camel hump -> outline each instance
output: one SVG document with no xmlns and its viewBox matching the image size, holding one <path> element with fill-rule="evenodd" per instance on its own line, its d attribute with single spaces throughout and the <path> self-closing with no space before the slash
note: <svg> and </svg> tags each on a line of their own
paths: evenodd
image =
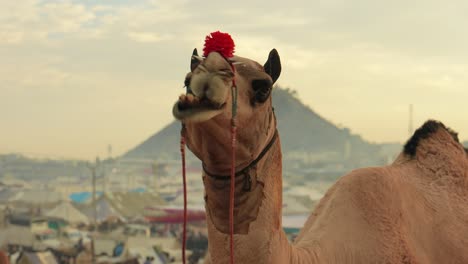
<svg viewBox="0 0 468 264">
<path fill-rule="evenodd" d="M 439 144 L 435 144 L 437 145 L 451 143 L 461 150 L 464 150 L 460 142 L 458 137 L 458 133 L 450 128 L 445 126 L 442 122 L 434 120 L 428 120 L 419 128 L 418 128 L 406 143 L 403 150 L 404 154 L 405 154 L 413 158 L 418 155 L 418 150 L 425 147 L 425 145 L 438 143 L 434 141 L 439 141 Z"/>
<path fill-rule="evenodd" d="M 429 120 L 416 130 L 413 136 L 407 142 L 404 147 L 404 151 L 396 161 L 394 165 L 405 163 L 405 160 L 415 161 L 407 165 L 413 166 L 421 170 L 420 176 L 427 178 L 438 179 L 460 179 L 457 183 L 463 183 L 464 187 L 468 187 L 468 181 L 464 180 L 468 174 L 468 156 L 466 151 L 459 141 L 457 133 L 440 122 L 433 120 Z"/>
<path fill-rule="evenodd" d="M 466 200 L 456 195 L 454 188 L 442 188 L 438 185 L 431 185 L 425 179 L 424 171 L 419 170 L 417 162 L 411 161 L 406 163 L 377 168 L 365 168 L 355 170 L 339 179 L 319 203 L 299 235 L 295 243 L 298 247 L 312 249 L 325 259 L 322 263 L 349 263 L 350 259 L 359 260 L 354 263 L 467 263 L 468 255 L 465 250 L 467 245 L 466 240 Z M 440 225 L 440 219 L 444 219 L 444 224 Z M 430 250 L 437 247 L 438 251 Z M 428 186 L 434 189 L 428 190 Z"/>
</svg>

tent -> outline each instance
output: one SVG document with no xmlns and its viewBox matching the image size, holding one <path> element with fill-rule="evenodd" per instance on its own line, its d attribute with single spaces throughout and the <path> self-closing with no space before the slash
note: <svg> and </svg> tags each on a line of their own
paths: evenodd
<svg viewBox="0 0 468 264">
<path fill-rule="evenodd" d="M 29 228 L 11 225 L 7 228 L 0 231 L 0 247 L 10 244 L 16 245 L 20 245 L 26 247 L 33 247 L 35 243 L 34 235 L 33 234 Z"/>
<path fill-rule="evenodd" d="M 10 202 L 22 202 L 28 204 L 33 204 L 38 205 L 49 204 L 58 202 L 62 199 L 62 195 L 60 193 L 50 190 L 22 190 L 17 192 L 15 196 L 10 197 Z"/>
<path fill-rule="evenodd" d="M 88 217 L 77 209 L 69 202 L 62 202 L 54 208 L 49 211 L 44 216 L 60 218 L 65 220 L 70 223 L 85 223 L 85 224 L 89 223 L 89 221 Z"/>
<path fill-rule="evenodd" d="M 166 203 L 159 195 L 155 193 L 145 192 L 115 192 L 111 193 L 109 192 L 104 195 L 105 199 L 117 210 L 127 219 L 132 219 L 136 218 L 143 217 L 148 206 L 164 205 Z"/>
<path fill-rule="evenodd" d="M 101 196 L 96 202 L 96 219 L 98 222 L 102 222 L 107 220 L 109 219 L 116 218 L 121 220 L 125 220 L 125 219 L 120 212 L 116 209 L 114 207 L 106 198 L 105 200 L 105 196 Z M 90 203 L 83 211 L 89 219 L 94 219 L 94 206 Z"/>
<path fill-rule="evenodd" d="M 16 263 L 21 264 L 59 264 L 56 259 L 52 253 L 48 251 L 40 252 L 28 252 L 24 251 L 19 257 Z"/>
<path fill-rule="evenodd" d="M 3 203 L 8 203 L 11 198 L 15 196 L 18 191 L 18 189 L 16 188 L 5 187 L 1 187 L 0 190 L 0 202 Z"/>
</svg>

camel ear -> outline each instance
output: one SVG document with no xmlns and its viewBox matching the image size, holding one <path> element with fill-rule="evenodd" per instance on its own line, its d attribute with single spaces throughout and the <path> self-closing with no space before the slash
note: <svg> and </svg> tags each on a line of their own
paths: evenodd
<svg viewBox="0 0 468 264">
<path fill-rule="evenodd" d="M 272 78 L 274 84 L 279 77 L 281 72 L 281 64 L 279 55 L 276 49 L 272 49 L 269 54 L 269 56 L 267 61 L 264 65 L 265 72 Z"/>
<path fill-rule="evenodd" d="M 199 65 L 202 60 L 202 59 L 203 58 L 199 57 L 197 49 L 195 48 L 193 51 L 191 58 L 190 67 L 191 71 L 192 71 Z"/>
</svg>

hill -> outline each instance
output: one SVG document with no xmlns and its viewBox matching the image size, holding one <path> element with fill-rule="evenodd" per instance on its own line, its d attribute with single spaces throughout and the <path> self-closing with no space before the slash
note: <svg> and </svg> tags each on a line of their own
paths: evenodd
<svg viewBox="0 0 468 264">
<path fill-rule="evenodd" d="M 273 103 L 278 120 L 278 128 L 281 135 L 282 145 L 284 152 L 296 152 L 301 151 L 309 153 L 341 153 L 344 155 L 358 155 L 371 153 L 379 150 L 379 146 L 368 142 L 358 135 L 352 134 L 348 128 L 344 127 L 338 127 L 334 124 L 318 114 L 299 100 L 295 92 L 288 89 L 276 89 L 273 95 Z"/>
<path fill-rule="evenodd" d="M 313 160 L 322 162 L 341 161 L 339 162 L 347 161 L 356 166 L 363 165 L 376 165 L 381 163 L 382 159 L 380 154 L 381 146 L 369 143 L 358 135 L 352 134 L 348 128 L 342 127 L 338 127 L 318 114 L 299 100 L 295 92 L 288 89 L 284 89 L 276 87 L 273 93 L 273 103 L 278 121 L 278 129 L 281 136 L 283 150 L 285 159 L 300 159 Z M 179 157 L 179 146 L 180 122 L 174 121 L 161 130 L 123 155 L 123 158 L 142 159 L 170 159 Z"/>
<path fill-rule="evenodd" d="M 157 159 L 166 158 L 170 159 L 174 158 L 179 157 L 179 148 L 181 123 L 174 121 L 168 125 L 123 155 L 123 158 L 140 159 Z"/>
</svg>

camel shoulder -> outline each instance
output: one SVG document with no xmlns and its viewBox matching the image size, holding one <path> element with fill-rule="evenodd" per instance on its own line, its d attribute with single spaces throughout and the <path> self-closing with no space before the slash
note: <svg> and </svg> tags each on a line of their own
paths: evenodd
<svg viewBox="0 0 468 264">
<path fill-rule="evenodd" d="M 391 173 L 391 169 L 386 167 L 372 167 L 357 169 L 343 176 L 327 191 L 325 195 L 319 202 L 306 224 L 308 226 L 312 226 L 323 221 L 332 224 L 337 219 L 353 215 L 354 217 L 365 220 L 368 224 L 373 225 L 384 218 L 397 216 L 401 206 L 400 199 L 400 179 Z"/>
<path fill-rule="evenodd" d="M 375 225 L 387 218 L 396 217 L 399 213 L 401 203 L 400 202 L 400 179 L 391 173 L 391 169 L 386 167 L 371 167 L 365 168 L 357 169 L 340 178 L 327 192 L 314 211 L 313 215 L 317 216 L 325 214 L 329 214 L 338 217 L 352 214 L 361 219 L 363 219 L 371 225 Z M 314 216 L 311 220 L 313 223 Z"/>
<path fill-rule="evenodd" d="M 393 191 L 393 186 L 397 183 L 397 179 L 392 175 L 390 167 L 370 167 L 364 168 L 356 169 L 347 174 L 343 176 L 338 180 L 336 184 L 345 189 L 349 191 L 356 192 L 360 194 L 363 192 L 372 192 Z"/>
<path fill-rule="evenodd" d="M 338 190 L 335 195 L 343 195 L 360 210 L 368 210 L 379 211 L 381 209 L 387 212 L 393 206 L 395 206 L 399 196 L 399 192 L 401 188 L 397 188 L 400 183 L 399 178 L 392 174 L 390 167 L 371 167 L 367 168 L 356 169 L 344 176 L 336 183 Z"/>
</svg>

